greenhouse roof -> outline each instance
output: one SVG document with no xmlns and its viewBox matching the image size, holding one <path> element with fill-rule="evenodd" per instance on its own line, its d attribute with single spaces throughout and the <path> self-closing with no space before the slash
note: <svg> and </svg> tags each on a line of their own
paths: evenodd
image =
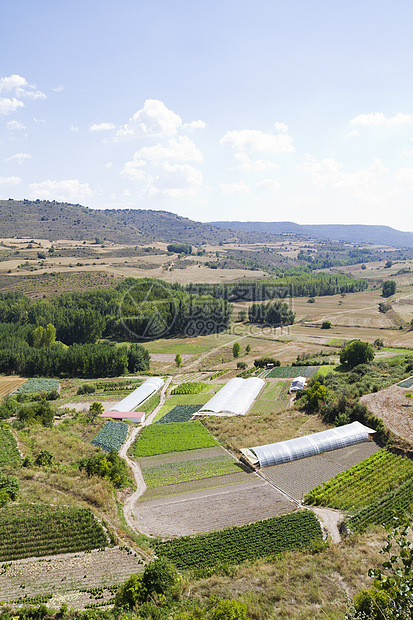
<svg viewBox="0 0 413 620">
<path fill-rule="evenodd" d="M 216 415 L 244 415 L 248 410 L 266 382 L 261 379 L 252 377 L 247 379 L 237 378 L 232 379 L 222 388 L 200 409 L 198 413 L 212 413 Z"/>
<path fill-rule="evenodd" d="M 261 467 L 271 466 L 312 456 L 325 452 L 349 446 L 369 440 L 371 434 L 377 432 L 357 422 L 324 431 L 285 441 L 272 444 L 255 447 L 248 450 L 243 450 L 244 455 L 252 462 L 258 462 Z"/>
<path fill-rule="evenodd" d="M 129 412 L 134 410 L 139 405 L 156 392 L 164 385 L 163 379 L 156 377 L 149 378 L 140 386 L 130 394 L 112 407 L 113 410 L 121 412 Z"/>
</svg>

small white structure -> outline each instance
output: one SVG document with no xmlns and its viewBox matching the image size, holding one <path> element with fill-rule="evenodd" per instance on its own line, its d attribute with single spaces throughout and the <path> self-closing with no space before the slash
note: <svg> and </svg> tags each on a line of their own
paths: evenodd
<svg viewBox="0 0 413 620">
<path fill-rule="evenodd" d="M 130 412 L 137 408 L 141 404 L 160 389 L 164 384 L 163 378 L 155 377 L 150 377 L 143 384 L 122 400 L 113 406 L 112 410 L 120 412 Z"/>
<path fill-rule="evenodd" d="M 300 389 L 304 389 L 306 386 L 306 378 L 301 376 L 294 378 L 290 387 L 289 393 L 295 392 Z"/>
<path fill-rule="evenodd" d="M 241 451 L 251 464 L 263 467 L 271 466 L 301 459 L 352 445 L 370 440 L 370 435 L 377 432 L 356 421 L 350 424 L 293 439 L 272 444 L 264 445 L 247 449 L 242 449 Z"/>
<path fill-rule="evenodd" d="M 258 395 L 265 383 L 261 378 L 252 377 L 247 379 L 237 378 L 233 378 L 223 387 L 199 410 L 198 414 L 227 415 L 245 415 Z"/>
<path fill-rule="evenodd" d="M 111 419 L 117 421 L 119 420 L 124 422 L 129 421 L 133 422 L 137 424 L 142 424 L 145 420 L 145 412 L 121 412 L 113 410 L 105 410 L 99 417 L 106 419 Z"/>
</svg>

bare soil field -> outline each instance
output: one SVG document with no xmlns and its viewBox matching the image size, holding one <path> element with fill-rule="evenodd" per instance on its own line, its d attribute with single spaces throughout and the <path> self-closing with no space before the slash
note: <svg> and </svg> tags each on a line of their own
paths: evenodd
<svg viewBox="0 0 413 620">
<path fill-rule="evenodd" d="M 268 484 L 254 476 L 249 482 L 228 487 L 207 490 L 171 498 L 157 499 L 137 504 L 134 511 L 138 529 L 144 533 L 168 538 L 210 531 L 227 527 L 241 525 L 289 512 L 296 506 Z"/>
<path fill-rule="evenodd" d="M 143 565 L 141 560 L 133 554 L 129 554 L 124 550 L 115 547 L 99 551 L 93 551 L 89 553 L 58 555 L 40 559 L 33 559 L 14 561 L 0 572 L 0 602 L 10 602 L 26 595 L 30 597 L 48 594 L 53 594 L 53 598 L 46 604 L 50 607 L 59 608 L 63 602 L 70 607 L 83 608 L 86 604 L 97 601 L 90 594 L 79 590 L 122 584 L 131 574 L 143 571 Z M 104 594 L 104 600 L 108 600 L 112 596 L 107 589 Z"/>
<path fill-rule="evenodd" d="M 409 443 L 413 445 L 413 399 L 406 398 L 406 393 L 411 392 L 412 388 L 402 388 L 397 385 L 393 385 L 376 393 L 366 394 L 360 399 L 363 404 L 367 406 L 370 412 L 382 419 L 387 427 L 396 435 L 400 437 Z"/>
<path fill-rule="evenodd" d="M 247 479 L 244 472 L 240 470 L 238 473 L 227 474 L 178 483 L 147 489 L 143 495 L 139 498 L 138 502 L 146 502 L 155 499 L 163 499 L 180 495 L 213 489 L 240 484 L 244 483 Z"/>
<path fill-rule="evenodd" d="M 376 442 L 370 441 L 332 451 L 288 463 L 262 468 L 259 473 L 267 480 L 298 501 L 302 501 L 304 494 L 308 492 L 323 482 L 327 482 L 332 477 L 358 463 L 380 449 Z"/>
<path fill-rule="evenodd" d="M 13 376 L 7 376 L 3 377 L 0 377 L 0 399 L 8 395 L 18 388 L 18 387 L 23 384 L 28 380 L 25 378 Z"/>
</svg>

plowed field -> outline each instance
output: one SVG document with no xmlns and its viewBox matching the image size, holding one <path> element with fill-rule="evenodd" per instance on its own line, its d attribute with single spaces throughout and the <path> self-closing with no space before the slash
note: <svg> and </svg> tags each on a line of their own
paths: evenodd
<svg viewBox="0 0 413 620">
<path fill-rule="evenodd" d="M 4 397 L 8 395 L 21 385 L 25 383 L 27 379 L 19 377 L 13 376 L 9 377 L 7 376 L 5 377 L 0 377 L 0 398 Z"/>
</svg>

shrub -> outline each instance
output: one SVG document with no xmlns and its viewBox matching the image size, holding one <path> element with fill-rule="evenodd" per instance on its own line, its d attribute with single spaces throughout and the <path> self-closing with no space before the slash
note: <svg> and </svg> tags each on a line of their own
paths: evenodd
<svg viewBox="0 0 413 620">
<path fill-rule="evenodd" d="M 375 355 L 373 350 L 371 346 L 367 343 L 359 340 L 355 340 L 343 348 L 340 353 L 340 363 L 349 367 L 352 368 L 360 364 L 364 364 L 373 360 Z"/>
<path fill-rule="evenodd" d="M 257 368 L 263 368 L 267 366 L 268 364 L 272 364 L 275 366 L 280 366 L 281 364 L 280 360 L 270 357 L 262 357 L 254 360 L 254 366 Z"/>
<path fill-rule="evenodd" d="M 393 280 L 387 280 L 383 282 L 382 287 L 382 296 L 385 297 L 389 297 L 394 294 L 395 294 L 396 290 L 396 282 Z"/>
<path fill-rule="evenodd" d="M 324 320 L 321 326 L 321 329 L 330 329 L 331 327 L 332 326 L 330 321 L 326 320 L 325 322 Z"/>
</svg>

